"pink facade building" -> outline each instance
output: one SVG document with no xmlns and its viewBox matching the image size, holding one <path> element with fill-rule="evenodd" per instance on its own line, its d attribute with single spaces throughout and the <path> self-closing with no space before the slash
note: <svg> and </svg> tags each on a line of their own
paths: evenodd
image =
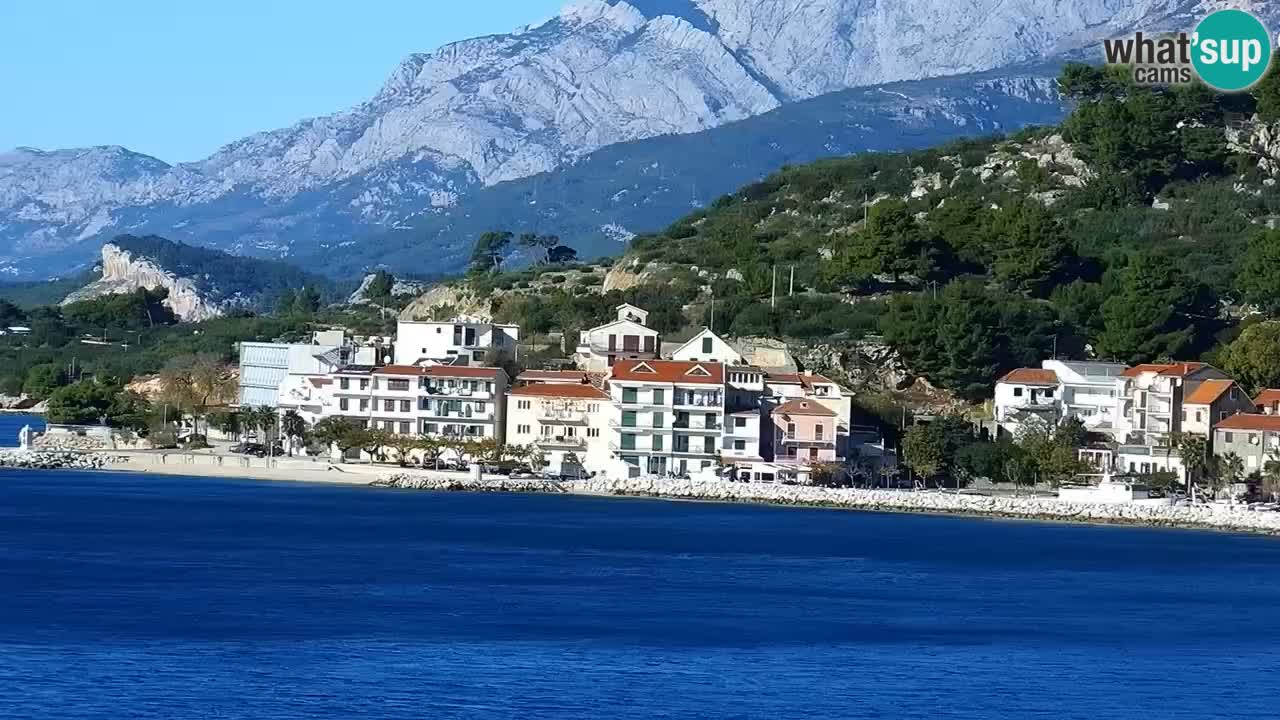
<svg viewBox="0 0 1280 720">
<path fill-rule="evenodd" d="M 806 399 L 791 399 L 774 408 L 771 416 L 774 427 L 774 463 L 811 466 L 816 464 L 837 462 L 840 458 L 837 449 L 838 416 L 835 412 L 817 401 Z"/>
</svg>

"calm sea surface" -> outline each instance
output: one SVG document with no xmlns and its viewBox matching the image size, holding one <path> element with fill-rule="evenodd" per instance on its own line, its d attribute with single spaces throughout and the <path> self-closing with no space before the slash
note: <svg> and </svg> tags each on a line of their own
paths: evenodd
<svg viewBox="0 0 1280 720">
<path fill-rule="evenodd" d="M 1275 718 L 1280 677 L 1280 540 L 1215 534 L 700 504 L 543 496 L 455 495 L 99 473 L 0 471 L 0 716 L 7 718 L 768 718 Z"/>
</svg>

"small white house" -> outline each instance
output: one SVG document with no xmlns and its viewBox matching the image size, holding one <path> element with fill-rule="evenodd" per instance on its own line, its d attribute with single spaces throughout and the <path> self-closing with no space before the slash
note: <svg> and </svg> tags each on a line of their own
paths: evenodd
<svg viewBox="0 0 1280 720">
<path fill-rule="evenodd" d="M 746 364 L 743 355 L 732 345 L 709 329 L 705 328 L 695 336 L 671 353 L 670 359 L 679 361 L 698 362 L 714 361 L 730 366 Z"/>
<path fill-rule="evenodd" d="M 416 365 L 429 362 L 470 366 L 483 365 L 490 351 L 514 359 L 518 357 L 519 326 L 461 317 L 450 321 L 416 321 L 402 320 L 398 322 L 394 356 L 396 365 Z"/>
<path fill-rule="evenodd" d="M 661 347 L 659 333 L 647 326 L 648 312 L 629 304 L 623 304 L 616 308 L 617 320 L 581 332 L 574 361 L 581 370 L 593 372 L 605 372 L 619 360 L 646 359 L 657 359 Z"/>
</svg>

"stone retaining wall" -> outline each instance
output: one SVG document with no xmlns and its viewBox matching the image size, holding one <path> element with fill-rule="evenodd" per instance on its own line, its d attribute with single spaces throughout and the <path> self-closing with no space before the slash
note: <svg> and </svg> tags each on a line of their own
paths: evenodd
<svg viewBox="0 0 1280 720">
<path fill-rule="evenodd" d="M 820 488 L 816 487 L 641 478 L 629 479 L 594 479 L 566 482 L 488 478 L 477 482 L 465 477 L 448 477 L 435 474 L 398 473 L 381 476 L 375 486 L 443 491 L 584 493 L 732 502 L 745 502 L 841 508 L 876 511 L 946 513 L 1028 519 L 1199 528 L 1272 534 L 1280 534 L 1280 512 L 1255 511 L 1243 506 L 1201 505 L 1191 506 L 1120 504 L 1088 504 L 1041 498 L 992 497 L 931 492 Z"/>
</svg>

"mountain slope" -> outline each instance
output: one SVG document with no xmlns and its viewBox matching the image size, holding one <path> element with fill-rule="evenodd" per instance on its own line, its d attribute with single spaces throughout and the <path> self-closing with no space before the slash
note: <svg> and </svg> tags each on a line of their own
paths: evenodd
<svg viewBox="0 0 1280 720">
<path fill-rule="evenodd" d="M 95 148 L 47 153 L 22 149 L 0 156 L 0 261 L 16 272 L 47 270 L 52 253 L 123 231 L 154 232 L 235 252 L 279 256 L 314 250 L 318 241 L 360 236 L 376 226 L 393 226 L 429 210 L 461 203 L 477 188 L 556 169 L 610 144 L 705 130 L 764 113 L 781 105 L 852 87 L 994 69 L 1086 46 L 1130 28 L 1185 27 L 1199 8 L 1216 3 L 1191 0 L 903 0 L 892 4 L 860 0 L 583 0 L 542 25 L 507 34 L 468 40 L 406 59 L 374 97 L 353 109 L 238 140 L 203 161 L 173 166 L 120 148 Z"/>
<path fill-rule="evenodd" d="M 825 157 L 925 147 L 957 138 L 1007 132 L 1027 125 L 1056 123 L 1063 115 L 1053 68 L 1033 68 L 1018 74 L 989 74 L 904 83 L 834 93 L 798 103 L 790 103 L 764 115 L 696 134 L 667 136 L 610 146 L 555 171 L 478 190 L 459 206 L 436 210 L 407 222 L 408 227 L 377 234 L 359 242 L 326 244 L 315 256 L 298 258 L 299 264 L 343 277 L 379 265 L 400 272 L 461 271 L 469 257 L 473 240 L 483 232 L 499 228 L 517 232 L 556 233 L 583 258 L 619 254 L 633 235 L 658 230 L 692 210 L 786 165 L 804 163 Z"/>
</svg>

